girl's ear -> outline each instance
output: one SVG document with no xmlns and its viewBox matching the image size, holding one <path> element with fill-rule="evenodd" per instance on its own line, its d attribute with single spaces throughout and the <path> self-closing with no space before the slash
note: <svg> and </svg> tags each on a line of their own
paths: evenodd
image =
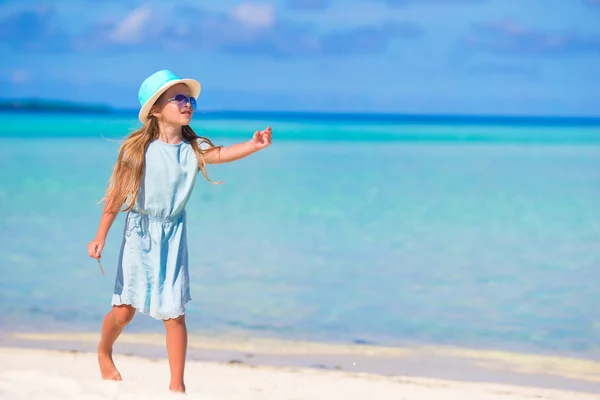
<svg viewBox="0 0 600 400">
<path fill-rule="evenodd" d="M 157 118 L 161 117 L 159 116 L 161 115 L 159 110 L 158 107 L 154 106 L 153 106 L 150 111 L 150 114 Z"/>
</svg>

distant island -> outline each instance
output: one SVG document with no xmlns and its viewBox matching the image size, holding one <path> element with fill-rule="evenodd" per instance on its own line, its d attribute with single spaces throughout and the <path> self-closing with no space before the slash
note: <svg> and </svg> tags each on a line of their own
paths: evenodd
<svg viewBox="0 0 600 400">
<path fill-rule="evenodd" d="M 410 114 L 394 113 L 311 111 L 257 110 L 224 110 L 199 108 L 196 112 L 202 119 L 234 120 L 287 121 L 293 122 L 302 121 L 340 121 L 352 123 L 381 123 L 404 124 L 437 125 L 489 125 L 522 126 L 600 126 L 600 116 L 529 115 L 498 115 L 440 114 L 416 113 Z M 103 104 L 92 104 L 46 99 L 28 98 L 26 99 L 0 99 L 0 112 L 59 113 L 86 114 L 110 114 L 136 118 L 138 109 L 130 109 L 116 108 Z"/>
<path fill-rule="evenodd" d="M 101 104 L 92 104 L 78 103 L 63 101 L 38 99 L 35 98 L 31 99 L 0 99 L 0 111 L 19 111 L 42 112 L 47 112 L 100 113 L 109 113 L 114 111 L 110 106 Z"/>
</svg>

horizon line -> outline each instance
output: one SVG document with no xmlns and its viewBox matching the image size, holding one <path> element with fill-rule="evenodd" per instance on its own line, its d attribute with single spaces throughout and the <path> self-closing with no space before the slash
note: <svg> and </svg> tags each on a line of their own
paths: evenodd
<svg viewBox="0 0 600 400">
<path fill-rule="evenodd" d="M 254 119 L 261 117 L 271 117 L 284 120 L 303 119 L 359 121 L 404 122 L 460 122 L 464 123 L 477 122 L 550 123 L 582 123 L 586 125 L 600 125 L 600 115 L 520 114 L 461 113 L 437 112 L 408 113 L 387 111 L 370 112 L 364 111 L 275 110 L 227 109 L 205 108 L 197 108 L 196 113 L 204 116 Z M 78 103 L 73 101 L 53 100 L 38 98 L 0 99 L 0 112 L 62 113 L 87 114 L 137 115 L 138 109 L 134 108 L 116 107 L 105 104 Z"/>
</svg>

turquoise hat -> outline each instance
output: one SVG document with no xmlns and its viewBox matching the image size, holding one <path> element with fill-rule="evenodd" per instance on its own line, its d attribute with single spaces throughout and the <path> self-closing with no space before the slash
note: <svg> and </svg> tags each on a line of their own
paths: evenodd
<svg viewBox="0 0 600 400">
<path fill-rule="evenodd" d="M 138 98 L 141 108 L 138 117 L 142 123 L 146 123 L 149 117 L 151 108 L 162 94 L 171 87 L 177 84 L 182 83 L 186 84 L 191 92 L 190 95 L 198 99 L 201 90 L 201 86 L 199 82 L 193 79 L 181 79 L 169 70 L 161 70 L 156 72 L 144 80 L 139 89 Z"/>
</svg>

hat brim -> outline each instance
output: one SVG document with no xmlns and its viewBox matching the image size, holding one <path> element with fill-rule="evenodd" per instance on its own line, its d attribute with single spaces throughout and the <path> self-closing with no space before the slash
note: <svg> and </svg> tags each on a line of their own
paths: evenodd
<svg viewBox="0 0 600 400">
<path fill-rule="evenodd" d="M 192 79 L 176 79 L 166 83 L 157 90 L 145 103 L 141 108 L 138 115 L 138 119 L 143 123 L 147 122 L 149 118 L 151 109 L 161 95 L 172 86 L 182 83 L 189 87 L 190 95 L 197 99 L 201 91 L 201 87 L 200 83 L 196 80 Z"/>
</svg>

